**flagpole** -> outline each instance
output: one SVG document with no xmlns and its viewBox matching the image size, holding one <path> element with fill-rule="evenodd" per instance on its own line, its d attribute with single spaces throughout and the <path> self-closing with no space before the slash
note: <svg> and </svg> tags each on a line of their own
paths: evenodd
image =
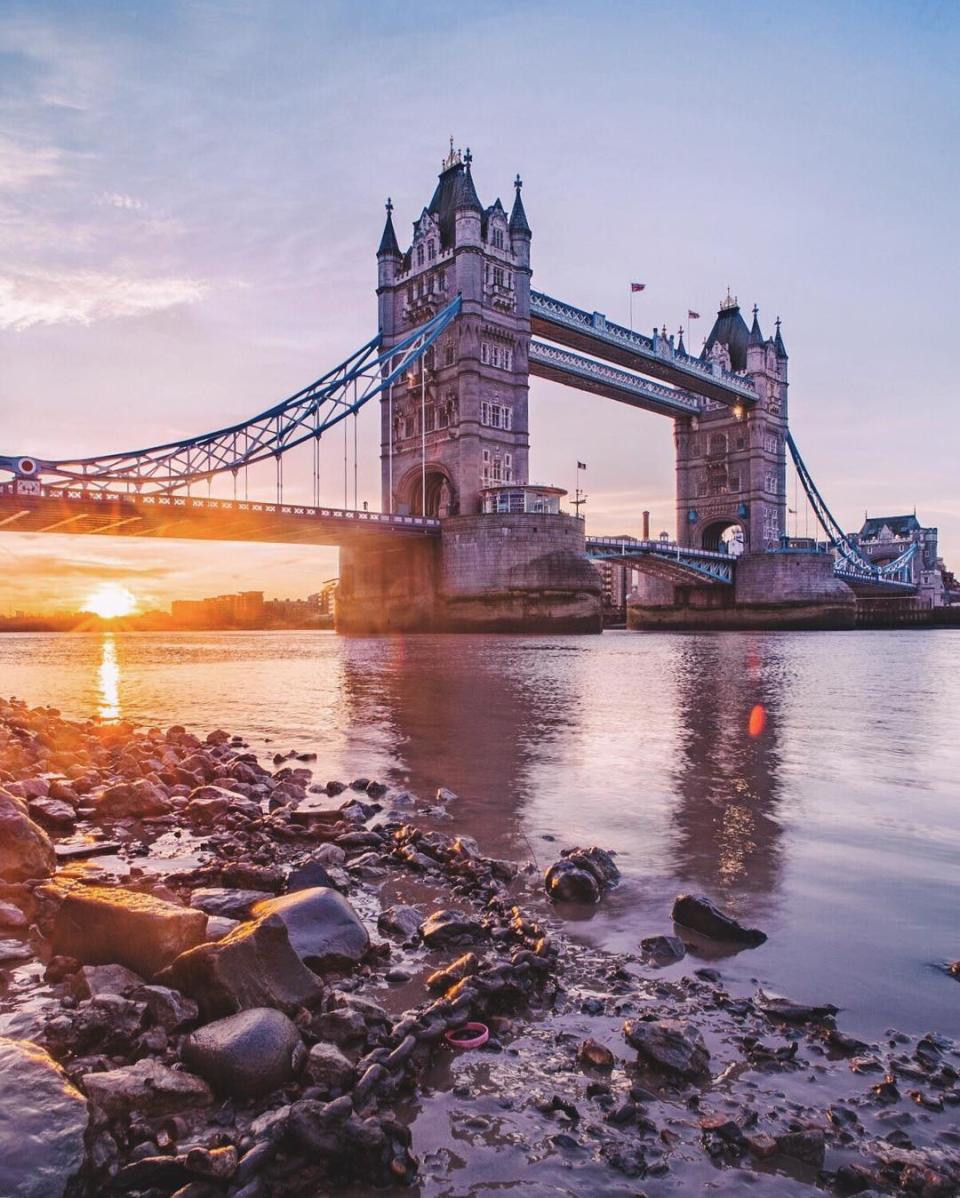
<svg viewBox="0 0 960 1198">
<path fill-rule="evenodd" d="M 633 332 L 633 285 L 631 281 L 629 285 L 629 323 L 630 331 Z"/>
</svg>

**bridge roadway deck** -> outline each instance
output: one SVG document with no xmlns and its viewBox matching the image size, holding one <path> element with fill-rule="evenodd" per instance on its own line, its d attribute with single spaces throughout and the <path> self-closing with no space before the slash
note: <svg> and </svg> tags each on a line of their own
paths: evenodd
<svg viewBox="0 0 960 1198">
<path fill-rule="evenodd" d="M 24 532 L 229 541 L 253 541 L 337 546 L 373 537 L 439 535 L 440 521 L 436 519 L 292 504 L 276 504 L 197 497 L 63 491 L 55 494 L 26 495 L 9 485 L 0 487 L 0 532 Z"/>
</svg>

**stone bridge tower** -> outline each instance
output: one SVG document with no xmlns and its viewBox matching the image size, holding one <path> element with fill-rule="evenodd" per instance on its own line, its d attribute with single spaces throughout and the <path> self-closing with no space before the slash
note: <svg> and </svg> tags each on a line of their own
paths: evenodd
<svg viewBox="0 0 960 1198">
<path fill-rule="evenodd" d="M 705 345 L 702 356 L 728 370 L 745 373 L 753 382 L 759 399 L 753 407 L 731 407 L 708 400 L 701 416 L 678 419 L 675 426 L 677 486 L 677 539 L 682 546 L 714 550 L 723 549 L 725 544 L 734 552 L 741 552 L 736 542 L 742 538 L 742 552 L 753 553 L 777 548 L 786 529 L 787 356 L 777 320 L 775 337 L 764 339 L 754 307 L 752 327 L 748 330 L 736 300 L 727 293 Z"/>
<path fill-rule="evenodd" d="M 462 314 L 427 354 L 418 367 L 381 400 L 382 510 L 430 516 L 471 515 L 480 511 L 480 490 L 491 484 L 528 481 L 528 365 L 531 232 L 521 199 L 519 175 L 509 218 L 499 199 L 485 209 L 481 204 L 472 179 L 470 151 L 455 151 L 452 142 L 433 196 L 414 224 L 412 244 L 402 252 L 393 226 L 391 202 L 378 252 L 379 326 L 387 348 L 461 294 Z"/>
</svg>

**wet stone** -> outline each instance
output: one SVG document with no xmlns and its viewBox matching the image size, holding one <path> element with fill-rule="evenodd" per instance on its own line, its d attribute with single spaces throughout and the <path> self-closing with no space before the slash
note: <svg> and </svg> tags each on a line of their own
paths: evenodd
<svg viewBox="0 0 960 1198">
<path fill-rule="evenodd" d="M 83 1095 L 68 1081 L 64 1072 L 45 1051 L 32 1044 L 0 1037 L 0 1188 L 0 1194 L 14 1198 L 62 1198 L 72 1176 L 80 1169 L 84 1155 L 84 1136 L 88 1123 L 88 1107 Z"/>
<path fill-rule="evenodd" d="M 78 972 L 77 987 L 84 996 L 93 998 L 109 993 L 125 996 L 144 985 L 144 978 L 124 966 L 115 964 L 85 965 Z"/>
<path fill-rule="evenodd" d="M 667 935 L 661 935 L 645 938 L 639 943 L 645 958 L 653 965 L 661 967 L 676 963 L 685 957 L 686 951 L 684 944 L 679 937 Z"/>
<path fill-rule="evenodd" d="M 168 903 L 144 893 L 116 888 L 90 886 L 76 889 L 66 895 L 57 913 L 53 936 L 53 953 L 71 956 L 90 964 L 120 963 L 147 977 L 169 965 L 178 955 L 202 942 L 206 931 L 206 915 L 202 912 Z"/>
<path fill-rule="evenodd" d="M 190 898 L 190 906 L 211 915 L 236 920 L 242 920 L 248 917 L 252 908 L 256 903 L 273 897 L 269 891 L 216 887 L 195 889 Z"/>
<path fill-rule="evenodd" d="M 16 930 L 22 929 L 27 927 L 29 922 L 25 914 L 17 907 L 10 903 L 0 901 L 0 928 Z"/>
<path fill-rule="evenodd" d="M 378 927 L 381 932 L 411 940 L 418 934 L 422 919 L 422 914 L 415 907 L 400 905 L 396 905 L 388 908 L 380 913 L 378 917 Z"/>
<path fill-rule="evenodd" d="M 351 904 L 338 891 L 325 887 L 317 887 L 260 902 L 254 906 L 252 914 L 258 918 L 270 917 L 278 919 L 284 924 L 292 947 L 303 962 L 316 972 L 332 969 L 350 968 L 360 962 L 370 946 L 369 934 Z"/>
<path fill-rule="evenodd" d="M 343 1091 L 349 1088 L 354 1079 L 355 1069 L 352 1063 L 335 1044 L 321 1042 L 313 1045 L 309 1052 L 306 1065 L 306 1074 L 313 1084 L 320 1086 L 329 1091 L 334 1090 Z"/>
<path fill-rule="evenodd" d="M 183 1060 L 220 1093 L 240 1097 L 260 1097 L 291 1081 L 302 1067 L 306 1054 L 299 1032 L 291 1020 L 281 1011 L 265 1008 L 247 1010 L 206 1025 L 185 1038 L 182 1050 Z"/>
<path fill-rule="evenodd" d="M 761 930 L 743 927 L 735 918 L 724 912 L 706 896 L 680 895 L 674 902 L 672 917 L 675 923 L 711 939 L 755 947 L 764 943 L 767 938 Z"/>
<path fill-rule="evenodd" d="M 479 961 L 474 953 L 466 953 L 455 960 L 445 967 L 434 972 L 427 978 L 426 983 L 430 990 L 436 992 L 443 992 L 450 989 L 465 978 L 477 973 L 479 969 Z"/>
<path fill-rule="evenodd" d="M 697 1028 L 685 1021 L 665 1020 L 652 1022 L 630 1019 L 624 1025 L 624 1033 L 629 1044 L 636 1049 L 643 1062 L 663 1072 L 683 1078 L 694 1078 L 705 1073 L 709 1066 L 709 1053 Z"/>
<path fill-rule="evenodd" d="M 287 879 L 287 892 L 291 893 L 320 887 L 334 889 L 339 889 L 333 876 L 329 873 L 327 868 L 323 862 L 313 859 L 293 869 Z"/>
<path fill-rule="evenodd" d="M 30 818 L 22 801 L 7 794 L 0 787 L 0 880 L 19 881 L 50 876 L 54 872 L 56 861 L 53 845 L 46 833 Z"/>
<path fill-rule="evenodd" d="M 560 859 L 547 869 L 544 880 L 547 893 L 553 901 L 584 903 L 598 903 L 604 892 L 619 880 L 620 875 L 610 853 L 595 846 L 587 849 L 577 848 L 564 851 Z"/>
<path fill-rule="evenodd" d="M 577 1053 L 577 1059 L 580 1064 L 590 1068 L 607 1070 L 612 1069 L 615 1063 L 614 1054 L 605 1046 L 592 1039 L 588 1039 L 580 1044 Z"/>
<path fill-rule="evenodd" d="M 172 803 L 167 793 L 159 786 L 145 779 L 140 779 L 130 782 L 124 782 L 110 787 L 105 790 L 98 801 L 96 811 L 98 817 L 116 819 L 127 817 L 144 818 L 168 814 L 172 808 Z"/>
<path fill-rule="evenodd" d="M 84 1074 L 81 1080 L 82 1086 L 93 1103 L 111 1116 L 125 1116 L 135 1113 L 150 1116 L 170 1114 L 212 1104 L 213 1096 L 206 1083 L 192 1074 L 170 1068 L 150 1058 L 144 1058 L 133 1065 L 105 1072 Z"/>
<path fill-rule="evenodd" d="M 269 916 L 241 926 L 220 941 L 203 944 L 181 955 L 156 979 L 196 999 L 205 1018 L 214 1018 L 246 1009 L 269 1006 L 288 1012 L 316 1003 L 322 996 L 322 987 L 291 946 L 286 928 L 278 916 Z"/>
<path fill-rule="evenodd" d="M 438 947 L 449 944 L 473 942 L 484 938 L 486 934 L 478 920 L 472 916 L 453 910 L 441 910 L 435 912 L 422 923 L 419 930 L 424 943 L 430 947 Z"/>
</svg>

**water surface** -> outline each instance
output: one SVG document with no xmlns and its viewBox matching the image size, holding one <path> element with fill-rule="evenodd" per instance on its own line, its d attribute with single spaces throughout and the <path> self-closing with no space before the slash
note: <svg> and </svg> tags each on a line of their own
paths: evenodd
<svg viewBox="0 0 960 1198">
<path fill-rule="evenodd" d="M 592 842 L 616 850 L 625 881 L 574 934 L 615 949 L 631 949 L 645 935 L 668 930 L 671 900 L 681 889 L 706 892 L 770 934 L 768 945 L 720 963 L 725 975 L 744 985 L 755 979 L 797 999 L 834 1002 L 844 1008 L 843 1028 L 874 1035 L 889 1027 L 960 1033 L 960 986 L 936 966 L 960 956 L 957 714 L 960 710 L 960 631 L 906 630 L 850 633 L 654 635 L 609 632 L 600 637 L 469 637 L 341 638 L 327 633 L 33 634 L 0 636 L 0 692 L 59 707 L 69 717 L 129 718 L 146 725 L 184 723 L 204 732 L 218 726 L 245 734 L 258 750 L 315 750 L 317 779 L 373 776 L 426 797 L 440 784 L 457 792 L 457 827 L 475 836 L 489 854 L 549 863 L 563 846 Z M 749 735 L 750 712 L 761 705 L 767 718 L 760 735 Z"/>
</svg>

